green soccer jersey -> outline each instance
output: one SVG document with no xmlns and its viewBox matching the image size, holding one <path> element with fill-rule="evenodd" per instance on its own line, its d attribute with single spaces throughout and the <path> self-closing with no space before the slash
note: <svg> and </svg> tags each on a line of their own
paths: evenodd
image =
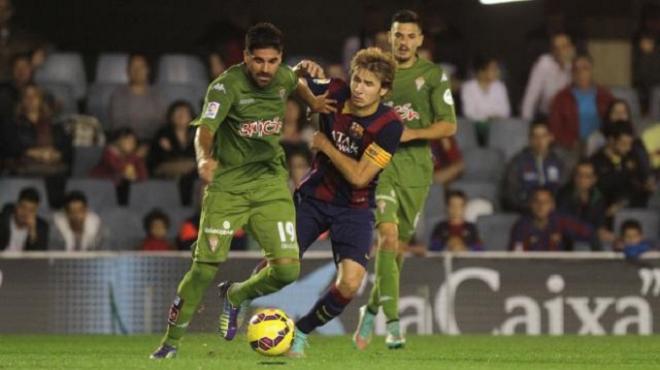
<svg viewBox="0 0 660 370">
<path fill-rule="evenodd" d="M 284 153 L 279 143 L 280 134 L 284 118 L 285 102 L 288 97 L 296 88 L 298 79 L 293 70 L 287 66 L 280 66 L 269 85 L 264 88 L 257 87 L 250 78 L 245 65 L 241 64 L 231 67 L 209 85 L 201 114 L 192 122 L 193 126 L 205 126 L 214 133 L 214 145 L 213 150 L 214 158 L 220 163 L 208 190 L 234 191 L 250 189 L 266 181 L 286 178 L 287 174 L 285 166 Z"/>
<path fill-rule="evenodd" d="M 405 126 L 414 129 L 425 128 L 435 122 L 442 121 L 456 123 L 454 104 L 449 85 L 448 78 L 441 68 L 428 61 L 418 58 L 411 68 L 397 69 L 392 91 L 387 104 L 393 106 L 402 119 Z M 427 186 L 432 182 L 433 166 L 429 144 L 427 140 L 416 140 L 408 143 L 401 143 L 389 166 L 383 172 L 380 176 L 380 182 L 387 182 L 404 186 Z"/>
</svg>

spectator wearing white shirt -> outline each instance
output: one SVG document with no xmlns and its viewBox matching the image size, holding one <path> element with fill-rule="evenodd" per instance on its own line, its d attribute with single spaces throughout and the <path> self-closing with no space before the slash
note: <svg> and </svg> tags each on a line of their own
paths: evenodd
<svg viewBox="0 0 660 370">
<path fill-rule="evenodd" d="M 552 48 L 551 53 L 541 55 L 532 67 L 523 99 L 521 113 L 523 119 L 530 121 L 534 120 L 538 114 L 548 117 L 552 100 L 559 90 L 563 88 L 571 82 L 572 61 L 575 55 L 575 48 L 569 35 L 565 33 L 557 33 L 551 37 L 551 42 Z"/>
<path fill-rule="evenodd" d="M 53 222 L 55 227 L 55 238 L 51 244 L 51 249 L 56 250 L 64 250 L 68 252 L 85 251 L 99 249 L 102 241 L 101 222 L 100 217 L 89 209 L 85 195 L 79 191 L 73 191 L 66 195 L 64 209 L 56 213 L 53 218 Z"/>
<path fill-rule="evenodd" d="M 500 71 L 497 59 L 492 57 L 478 57 L 475 61 L 476 76 L 462 85 L 461 92 L 461 96 L 463 104 L 463 112 L 466 117 L 475 121 L 487 121 L 496 118 L 509 118 L 511 113 L 509 99 L 506 87 L 503 82 L 499 80 L 500 75 Z"/>
</svg>

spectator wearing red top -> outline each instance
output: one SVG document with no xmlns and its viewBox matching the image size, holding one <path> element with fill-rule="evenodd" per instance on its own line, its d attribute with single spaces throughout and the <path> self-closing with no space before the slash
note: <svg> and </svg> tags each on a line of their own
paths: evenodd
<svg viewBox="0 0 660 370">
<path fill-rule="evenodd" d="M 429 245 L 429 250 L 434 251 L 442 251 L 444 250 L 456 252 L 463 251 L 479 251 L 483 250 L 482 244 L 475 224 L 465 220 L 465 211 L 467 199 L 466 195 L 461 190 L 452 190 L 447 193 L 446 200 L 448 219 L 441 222 L 434 228 Z"/>
<path fill-rule="evenodd" d="M 554 98 L 551 106 L 549 124 L 551 132 L 554 134 L 556 143 L 563 148 L 569 150 L 579 150 L 580 141 L 585 141 L 591 133 L 597 131 L 607 115 L 608 109 L 614 98 L 609 90 L 595 82 L 593 78 L 593 59 L 587 55 L 580 55 L 574 60 L 572 72 L 573 78 L 572 84 L 559 91 Z"/>
<path fill-rule="evenodd" d="M 167 233 L 170 226 L 170 222 L 169 217 L 165 213 L 158 209 L 154 209 L 145 216 L 143 223 L 144 230 L 147 234 L 146 238 L 143 240 L 139 249 L 145 251 L 166 251 L 175 250 L 174 246 L 167 239 Z"/>
<path fill-rule="evenodd" d="M 434 162 L 434 182 L 438 184 L 447 185 L 457 179 L 462 173 L 464 169 L 464 163 L 461 151 L 454 137 L 444 138 L 437 141 L 433 141 L 431 144 L 431 148 Z"/>
</svg>

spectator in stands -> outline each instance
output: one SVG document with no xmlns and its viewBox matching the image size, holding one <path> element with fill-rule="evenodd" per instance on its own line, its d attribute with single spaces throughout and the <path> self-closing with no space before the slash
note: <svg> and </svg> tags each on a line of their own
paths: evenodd
<svg viewBox="0 0 660 370">
<path fill-rule="evenodd" d="M 106 146 L 100 162 L 91 172 L 91 176 L 101 178 L 107 178 L 112 180 L 117 188 L 117 193 L 119 204 L 126 204 L 128 199 L 128 190 L 130 182 L 143 181 L 147 179 L 147 169 L 143 158 L 138 155 L 138 144 L 137 137 L 131 128 L 123 128 L 115 131 L 113 135 L 113 139 L 110 144 Z"/>
<path fill-rule="evenodd" d="M 226 65 L 220 53 L 216 52 L 213 52 L 208 55 L 208 63 L 209 77 L 211 81 L 219 77 L 226 69 Z"/>
<path fill-rule="evenodd" d="M 650 165 L 656 179 L 660 179 L 660 123 L 656 123 L 649 127 L 643 132 L 642 137 L 643 142 L 648 154 L 649 158 Z"/>
<path fill-rule="evenodd" d="M 69 138 L 64 132 L 61 126 L 53 124 L 52 113 L 49 107 L 44 100 L 44 95 L 41 89 L 31 84 L 24 88 L 17 110 L 14 122 L 7 125 L 3 135 L 4 146 L 8 157 L 13 159 L 12 169 L 13 173 L 30 176 L 50 176 L 63 175 L 68 171 L 71 161 L 72 152 Z"/>
<path fill-rule="evenodd" d="M 631 219 L 627 219 L 622 224 L 620 230 L 620 236 L 615 249 L 622 251 L 626 257 L 626 258 L 634 260 L 638 259 L 642 254 L 655 249 L 653 241 L 644 238 L 644 236 L 641 224 L 637 220 Z"/>
<path fill-rule="evenodd" d="M 10 0 L 0 0 L 0 81 L 9 79 L 12 71 L 12 60 L 16 55 L 23 54 L 30 54 L 33 50 L 37 49 L 38 45 L 36 38 L 24 30 L 17 28 L 11 21 L 14 14 L 14 9 Z"/>
<path fill-rule="evenodd" d="M 100 217 L 94 212 L 88 208 L 88 204 L 86 196 L 81 191 L 72 191 L 66 195 L 63 210 L 56 212 L 53 217 L 53 223 L 55 227 L 55 234 L 50 246 L 50 250 L 64 250 L 68 252 L 84 251 L 88 251 L 100 249 L 102 245 L 102 225 Z"/>
<path fill-rule="evenodd" d="M 450 137 L 431 142 L 431 148 L 434 164 L 434 174 L 433 181 L 438 184 L 448 185 L 460 177 L 464 169 L 464 161 L 459 147 L 454 137 Z"/>
<path fill-rule="evenodd" d="M 447 209 L 448 219 L 439 223 L 433 230 L 429 246 L 429 251 L 443 251 L 443 250 L 455 252 L 466 251 L 479 251 L 483 250 L 482 244 L 475 224 L 470 222 L 466 221 L 465 216 L 467 198 L 464 192 L 457 190 L 451 190 L 447 192 L 445 201 Z"/>
<path fill-rule="evenodd" d="M 593 78 L 593 59 L 589 56 L 584 54 L 577 57 L 573 63 L 573 79 L 572 84 L 559 91 L 552 102 L 549 123 L 550 130 L 554 134 L 557 144 L 569 151 L 580 151 L 580 142 L 585 142 L 590 135 L 601 127 L 601 123 L 606 120 L 608 110 L 614 98 L 609 90 L 595 82 Z"/>
<path fill-rule="evenodd" d="M 632 125 L 628 121 L 609 125 L 604 129 L 607 144 L 591 157 L 598 176 L 598 187 L 604 195 L 611 214 L 624 207 L 645 207 L 650 194 L 655 190 L 655 183 L 652 177 L 648 176 L 638 158 L 632 151 L 634 136 Z"/>
<path fill-rule="evenodd" d="M 13 119 L 22 94 L 25 88 L 32 83 L 33 77 L 33 70 L 31 62 L 30 55 L 26 54 L 19 54 L 13 57 L 11 64 L 11 80 L 0 84 L 0 127 L 7 123 Z"/>
<path fill-rule="evenodd" d="M 546 188 L 537 188 L 532 193 L 530 199 L 530 212 L 520 217 L 512 227 L 509 245 L 509 250 L 520 251 L 555 251 L 572 250 L 574 241 L 588 242 L 595 251 L 600 248 L 593 230 L 589 225 L 569 216 L 562 215 L 555 211 L 555 203 L 553 192 Z"/>
<path fill-rule="evenodd" d="M 596 186 L 597 180 L 597 176 L 593 164 L 587 160 L 582 160 L 577 165 L 574 171 L 573 180 L 562 188 L 559 192 L 557 198 L 557 208 L 563 214 L 574 217 L 585 223 L 589 224 L 592 229 L 597 230 L 598 236 L 601 242 L 605 244 L 613 244 L 615 236 L 612 231 L 612 222 L 613 214 L 608 214 L 605 199 Z"/>
<path fill-rule="evenodd" d="M 500 71 L 497 58 L 491 57 L 487 57 L 481 56 L 476 58 L 474 65 L 476 72 L 475 78 L 469 80 L 462 85 L 461 90 L 461 97 L 463 104 L 463 115 L 474 121 L 480 122 L 484 122 L 499 118 L 507 118 L 511 115 L 508 95 L 506 86 L 500 79 Z"/>
<path fill-rule="evenodd" d="M 157 177 L 170 178 L 178 178 L 182 176 L 189 175 L 196 170 L 194 142 L 194 137 L 195 133 L 194 128 L 189 125 L 194 117 L 193 108 L 188 102 L 180 100 L 171 104 L 168 109 L 166 125 L 159 130 L 152 142 L 148 159 L 148 166 L 151 174 Z"/>
<path fill-rule="evenodd" d="M 145 251 L 164 251 L 175 250 L 175 248 L 167 238 L 167 234 L 170 226 L 170 220 L 168 216 L 159 209 L 153 209 L 144 217 L 143 224 L 144 229 L 147 235 L 140 245 L 139 249 Z"/>
<path fill-rule="evenodd" d="M 287 162 L 289 173 L 289 188 L 292 193 L 296 190 L 301 183 L 304 177 L 307 175 L 311 168 L 311 152 L 305 147 L 299 147 L 301 148 L 289 152 L 287 156 Z"/>
<path fill-rule="evenodd" d="M 342 56 L 344 71 L 350 71 L 350 62 L 357 51 L 364 48 L 373 46 L 377 47 L 381 47 L 386 51 L 388 48 L 387 37 L 385 34 L 385 40 L 382 40 L 383 31 L 385 31 L 386 17 L 382 8 L 372 5 L 365 5 L 362 12 L 363 20 L 360 22 L 361 28 L 357 34 L 351 35 L 344 40 Z M 377 41 L 379 32 L 381 40 Z"/>
<path fill-rule="evenodd" d="M 161 96 L 156 88 L 150 87 L 149 76 L 150 71 L 147 59 L 143 54 L 134 54 L 129 57 L 128 68 L 128 85 L 119 87 L 111 96 L 109 112 L 110 126 L 113 129 L 124 127 L 129 127 L 133 129 L 140 141 L 151 140 L 163 121 L 165 110 Z"/>
<path fill-rule="evenodd" d="M 633 85 L 637 90 L 644 113 L 648 110 L 650 94 L 654 86 L 660 85 L 660 51 L 656 45 L 656 36 L 649 32 L 641 32 L 635 43 L 635 50 L 633 54 Z"/>
<path fill-rule="evenodd" d="M 555 95 L 571 81 L 571 66 L 575 53 L 575 48 L 569 35 L 565 33 L 556 33 L 551 38 L 551 53 L 541 55 L 532 68 L 522 102 L 522 118 L 528 121 L 537 120 L 539 115 L 546 117 L 549 115 L 551 102 Z"/>
<path fill-rule="evenodd" d="M 503 203 L 506 208 L 513 211 L 525 211 L 529 203 L 529 196 L 534 188 L 542 186 L 548 189 L 554 194 L 564 182 L 566 175 L 566 169 L 560 157 L 552 150 L 553 136 L 544 122 L 534 122 L 529 129 L 529 145 L 511 159 L 507 167 L 504 179 L 504 186 Z"/>
<path fill-rule="evenodd" d="M 16 204 L 5 206 L 0 215 L 0 250 L 9 251 L 42 251 L 47 249 L 49 229 L 48 223 L 36 214 L 39 207 L 40 199 L 39 193 L 36 189 L 29 187 L 21 190 Z"/>
</svg>

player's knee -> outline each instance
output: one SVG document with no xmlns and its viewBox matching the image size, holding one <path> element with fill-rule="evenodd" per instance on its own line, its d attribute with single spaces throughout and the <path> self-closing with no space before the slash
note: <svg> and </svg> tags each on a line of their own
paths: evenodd
<svg viewBox="0 0 660 370">
<path fill-rule="evenodd" d="M 396 224 L 389 223 L 386 223 L 379 225 L 378 230 L 379 244 L 379 248 L 385 250 L 396 251 L 398 247 L 398 230 Z"/>
<path fill-rule="evenodd" d="M 276 281 L 280 283 L 281 287 L 283 287 L 294 282 L 298 279 L 300 272 L 300 263 L 287 263 L 285 264 L 274 264 L 269 267 L 272 269 L 272 276 Z"/>
<path fill-rule="evenodd" d="M 344 278 L 340 279 L 336 286 L 337 290 L 340 292 L 343 297 L 351 299 L 356 295 L 359 289 L 362 281 L 356 278 L 352 278 L 348 277 L 349 278 Z"/>
</svg>

